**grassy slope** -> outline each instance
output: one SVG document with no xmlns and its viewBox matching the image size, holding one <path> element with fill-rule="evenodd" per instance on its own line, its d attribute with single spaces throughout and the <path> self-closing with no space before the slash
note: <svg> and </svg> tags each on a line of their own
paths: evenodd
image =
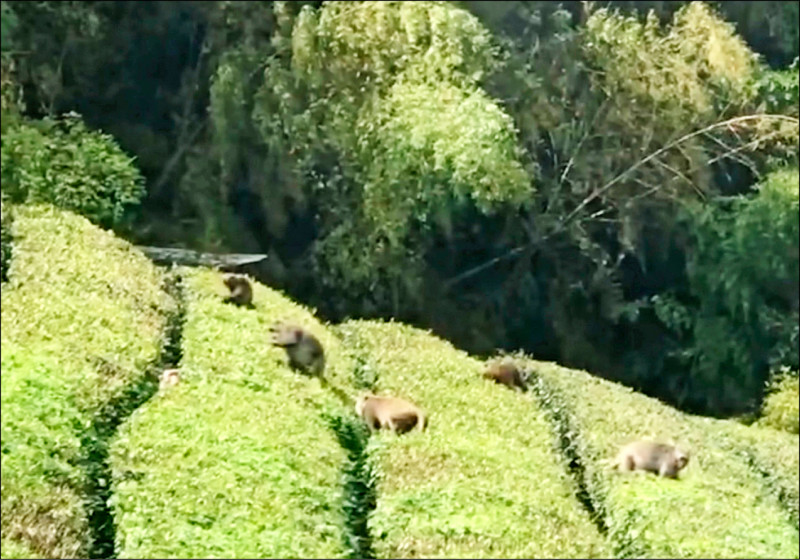
<svg viewBox="0 0 800 560">
<path fill-rule="evenodd" d="M 432 414 L 428 433 L 372 437 L 368 452 L 381 474 L 377 510 L 369 522 L 379 557 L 582 557 L 618 554 L 669 557 L 797 557 L 798 436 L 685 415 L 621 387 L 573 370 L 533 362 L 543 381 L 547 408 L 558 407 L 577 433 L 573 440 L 585 465 L 591 495 L 604 504 L 614 553 L 578 504 L 566 468 L 552 448 L 551 428 L 533 396 L 522 396 L 480 379 L 481 364 L 433 337 L 402 325 L 355 321 L 338 328 L 365 364 L 360 377 L 378 373 L 377 388 L 410 397 Z M 352 363 L 336 339 L 307 310 L 256 284 L 256 310 L 243 310 L 220 302 L 224 289 L 217 273 L 186 270 L 189 310 L 183 342 L 183 382 L 144 405 L 116 439 L 113 461 L 118 554 L 122 557 L 341 557 L 344 553 L 341 485 L 343 452 L 321 413 L 339 415 L 352 406 Z M 83 490 L 87 482 L 81 443 L 101 407 L 138 380 L 157 355 L 169 302 L 160 287 L 163 277 L 140 253 L 79 217 L 44 207 L 20 208 L 13 226 L 15 245 L 9 281 L 2 289 L 2 557 L 84 557 L 90 545 Z M 695 452 L 680 481 L 612 473 L 605 462 L 621 443 L 640 436 L 673 437 Z M 283 352 L 267 345 L 267 327 L 274 319 L 293 319 L 310 327 L 321 338 L 329 356 L 326 374 L 348 408 L 325 385 L 288 370 Z"/>
<path fill-rule="evenodd" d="M 19 207 L 13 224 L 14 248 L 9 280 L 2 289 L 2 474 L 2 511 L 3 557 L 66 557 L 85 556 L 91 544 L 86 512 L 83 505 L 86 474 L 79 464 L 86 451 L 80 441 L 89 435 L 93 420 L 101 407 L 142 376 L 146 366 L 157 357 L 169 302 L 159 287 L 161 278 L 150 262 L 124 242 L 90 224 L 86 219 L 47 207 Z"/>
<path fill-rule="evenodd" d="M 788 512 L 796 527 L 800 524 L 798 517 L 798 508 L 800 500 L 800 439 L 797 434 L 793 434 L 780 430 L 753 425 L 745 426 L 734 421 L 695 417 L 691 420 L 699 425 L 701 429 L 713 437 L 716 443 L 733 455 L 738 456 L 750 466 L 752 470 L 759 474 L 767 492 L 774 493 Z"/>
<path fill-rule="evenodd" d="M 268 345 L 268 325 L 276 319 L 293 318 L 308 326 L 326 343 L 329 364 L 326 372 L 333 380 L 342 380 L 350 368 L 330 334 L 306 310 L 259 284 L 254 285 L 254 309 L 243 309 L 221 302 L 225 289 L 218 274 L 208 271 L 186 271 L 187 313 L 183 336 L 182 381 L 178 386 L 159 394 L 136 412 L 120 432 L 113 448 L 115 507 L 119 557 L 239 557 L 340 557 L 344 554 L 341 474 L 344 452 L 321 416 L 322 411 L 341 412 L 342 404 L 316 380 L 289 370 L 283 350 Z"/>
<path fill-rule="evenodd" d="M 553 435 L 544 417 L 530 397 L 520 395 L 480 378 L 481 363 L 424 332 L 394 323 L 350 321 L 337 328 L 343 338 L 366 361 L 366 370 L 378 374 L 377 389 L 413 400 L 431 414 L 428 432 L 415 432 L 399 437 L 387 433 L 371 438 L 368 448 L 380 478 L 376 508 L 370 525 L 378 558 L 428 557 L 479 558 L 607 557 L 611 552 L 574 495 L 570 480 L 553 445 Z"/>
<path fill-rule="evenodd" d="M 589 490 L 595 499 L 605 503 L 607 525 L 620 553 L 642 557 L 769 558 L 796 558 L 798 553 L 798 532 L 776 498 L 768 492 L 757 474 L 722 441 L 719 429 L 711 429 L 707 422 L 680 413 L 656 401 L 625 388 L 581 372 L 546 363 L 532 362 L 550 406 L 562 412 L 574 431 L 574 442 L 586 468 Z M 668 441 L 671 437 L 692 451 L 690 464 L 677 481 L 639 474 L 627 475 L 612 471 L 606 461 L 612 458 L 621 444 L 642 437 L 651 437 Z"/>
</svg>

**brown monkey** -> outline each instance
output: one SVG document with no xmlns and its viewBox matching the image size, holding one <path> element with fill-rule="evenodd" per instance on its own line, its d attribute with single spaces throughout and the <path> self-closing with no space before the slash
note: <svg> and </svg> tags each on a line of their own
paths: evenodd
<svg viewBox="0 0 800 560">
<path fill-rule="evenodd" d="M 399 434 L 407 433 L 416 426 L 423 432 L 427 426 L 427 417 L 420 408 L 408 401 L 395 397 L 382 397 L 371 394 L 365 394 L 358 398 L 355 405 L 356 414 L 361 417 L 372 431 L 387 428 Z"/>
<path fill-rule="evenodd" d="M 621 449 L 614 464 L 618 469 L 624 472 L 639 470 L 651 472 L 667 478 L 677 478 L 678 473 L 686 466 L 689 460 L 689 453 L 675 446 L 651 441 L 640 440 L 626 445 Z"/>
<path fill-rule="evenodd" d="M 325 364 L 325 359 L 323 347 L 319 340 L 307 330 L 299 326 L 288 324 L 275 324 L 270 329 L 272 336 L 272 344 L 282 347 L 286 350 L 291 367 L 313 375 L 322 376 Z"/>
<path fill-rule="evenodd" d="M 224 277 L 223 281 L 230 291 L 230 296 L 226 297 L 224 301 L 233 303 L 237 305 L 250 307 L 252 304 L 252 287 L 249 281 L 246 277 L 241 275 L 229 274 Z"/>
<path fill-rule="evenodd" d="M 180 379 L 180 374 L 178 369 L 166 369 L 162 371 L 159 377 L 159 389 L 163 390 L 169 387 L 177 385 Z"/>
<path fill-rule="evenodd" d="M 527 392 L 527 386 L 525 378 L 517 365 L 512 360 L 504 360 L 501 362 L 497 362 L 490 364 L 487 370 L 483 373 L 483 377 L 517 390 L 523 392 Z"/>
</svg>

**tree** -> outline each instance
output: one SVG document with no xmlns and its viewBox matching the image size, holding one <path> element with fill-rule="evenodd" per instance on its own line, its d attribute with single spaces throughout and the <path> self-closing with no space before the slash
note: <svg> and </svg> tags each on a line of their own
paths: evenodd
<svg viewBox="0 0 800 560">
<path fill-rule="evenodd" d="M 360 311 L 399 311 L 397 299 L 419 304 L 425 252 L 432 228 L 446 229 L 461 205 L 473 205 L 484 214 L 505 203 L 520 204 L 532 193 L 530 179 L 521 164 L 511 121 L 478 84 L 496 56 L 488 34 L 473 15 L 443 2 L 367 2 L 325 4 L 320 10 L 304 7 L 293 24 L 282 27 L 291 33 L 291 41 L 278 35 L 272 45 L 281 46 L 270 59 L 265 49 L 251 57 L 232 49 L 218 69 L 213 88 L 212 107 L 220 150 L 233 155 L 241 146 L 259 144 L 270 157 L 295 163 L 294 169 L 280 172 L 306 185 L 304 191 L 315 198 L 319 239 L 309 257 L 318 278 L 346 308 L 360 305 Z M 260 61 L 266 61 L 265 80 L 253 94 L 242 77 Z M 286 186 L 266 184 L 259 189 L 262 201 L 273 200 Z M 247 139 L 253 122 L 260 135 L 255 141 Z M 224 166 L 238 173 L 232 162 Z"/>
</svg>

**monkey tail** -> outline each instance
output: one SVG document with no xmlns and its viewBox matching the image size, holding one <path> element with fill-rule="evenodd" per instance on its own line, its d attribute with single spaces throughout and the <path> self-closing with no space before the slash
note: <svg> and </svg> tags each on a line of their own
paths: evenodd
<svg viewBox="0 0 800 560">
<path fill-rule="evenodd" d="M 420 421 L 418 422 L 420 429 L 420 431 L 425 431 L 427 427 L 428 421 L 428 419 L 427 414 L 422 413 L 421 416 Z"/>
</svg>

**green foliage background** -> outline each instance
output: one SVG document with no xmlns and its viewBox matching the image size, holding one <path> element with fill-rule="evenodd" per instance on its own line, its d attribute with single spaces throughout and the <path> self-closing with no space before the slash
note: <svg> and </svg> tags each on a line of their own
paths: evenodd
<svg viewBox="0 0 800 560">
<path fill-rule="evenodd" d="M 765 185 L 796 181 L 798 88 L 796 3 L 662 2 L 500 2 L 214 2 L 104 3 L 3 1 L 3 191 L 22 199 L 51 200 L 80 211 L 139 243 L 269 254 L 251 273 L 315 307 L 328 319 L 390 317 L 430 328 L 476 354 L 521 347 L 539 357 L 590 370 L 699 413 L 727 414 L 757 411 L 769 373 L 782 365 L 796 371 L 796 352 L 791 352 L 798 302 L 785 294 L 797 289 L 797 220 Z M 765 247 L 776 252 L 761 271 L 739 266 Z M 83 119 L 57 119 L 73 110 Z M 125 154 L 134 155 L 140 178 Z"/>
<path fill-rule="evenodd" d="M 138 203 L 145 192 L 142 178 L 132 159 L 122 152 L 110 136 L 88 130 L 78 117 L 68 116 L 61 122 L 46 120 L 35 123 L 22 123 L 6 130 L 1 139 L 3 198 L 15 203 L 50 203 L 86 216 L 96 223 L 108 227 L 121 225 L 127 208 Z"/>
<path fill-rule="evenodd" d="M 654 296 L 655 310 L 661 321 L 675 331 L 684 342 L 674 356 L 692 375 L 681 390 L 691 393 L 700 387 L 713 386 L 723 389 L 715 396 L 709 395 L 715 408 L 725 406 L 724 399 L 735 401 L 759 398 L 766 381 L 765 372 L 783 366 L 797 369 L 800 321 L 797 290 L 800 246 L 798 224 L 798 172 L 796 168 L 777 171 L 767 176 L 755 198 L 721 199 L 713 204 L 689 211 L 686 223 L 687 230 L 693 232 L 692 250 L 687 263 L 688 291 Z"/>
<path fill-rule="evenodd" d="M 781 368 L 771 383 L 770 390 L 764 401 L 763 408 L 763 418 L 759 421 L 764 425 L 796 434 L 800 431 L 800 383 L 797 372 L 793 372 L 788 368 Z"/>
</svg>

